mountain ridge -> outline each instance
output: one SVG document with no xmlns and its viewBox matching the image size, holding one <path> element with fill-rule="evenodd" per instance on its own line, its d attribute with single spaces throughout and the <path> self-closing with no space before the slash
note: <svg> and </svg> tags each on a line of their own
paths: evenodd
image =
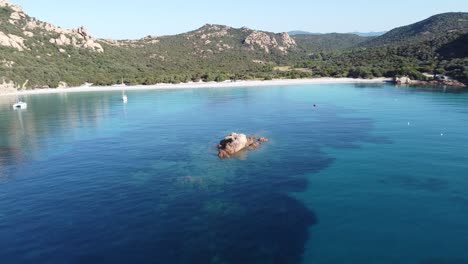
<svg viewBox="0 0 468 264">
<path fill-rule="evenodd" d="M 387 31 L 373 32 L 375 31 L 367 32 L 356 32 L 358 31 L 352 32 L 340 33 L 336 32 L 322 33 L 317 33 L 299 30 L 292 30 L 294 31 L 289 31 L 288 34 L 292 36 L 301 35 L 317 35 L 336 34 L 351 34 L 356 35 L 362 37 L 375 37 L 383 35 L 388 32 Z"/>
<path fill-rule="evenodd" d="M 429 18 L 418 26 L 433 30 L 431 43 L 417 31 L 395 29 L 379 37 L 363 37 L 352 34 L 290 35 L 286 33 L 276 33 L 246 28 L 235 28 L 223 25 L 207 24 L 195 30 L 171 36 L 149 36 L 134 40 L 114 40 L 93 38 L 85 28 L 65 29 L 30 17 L 19 7 L 11 4 L 5 0 L 0 1 L 0 83 L 27 88 L 56 87 L 60 85 L 76 86 L 85 83 L 93 83 L 97 85 L 110 85 L 119 83 L 123 76 L 127 84 L 153 84 L 163 82 L 175 83 L 191 81 L 222 81 L 226 80 L 319 77 L 354 77 L 367 78 L 408 74 L 415 78 L 423 78 L 421 72 L 437 70 L 463 80 L 468 78 L 463 41 L 460 34 L 465 31 L 464 23 L 456 23 L 457 19 L 466 17 L 468 13 L 455 13 L 441 14 L 442 19 Z M 443 29 L 455 26 L 455 31 L 447 32 Z M 400 32 L 409 32 L 413 35 L 394 34 Z M 439 59 L 444 54 L 445 62 Z"/>
<path fill-rule="evenodd" d="M 398 42 L 404 42 L 426 40 L 437 37 L 438 35 L 450 33 L 459 33 L 463 34 L 468 32 L 468 13 L 460 12 L 446 12 L 448 13 L 443 13 L 432 16 L 424 20 L 408 25 L 396 28 L 391 30 L 385 34 L 369 41 L 369 44 L 375 46 L 392 44 Z"/>
</svg>

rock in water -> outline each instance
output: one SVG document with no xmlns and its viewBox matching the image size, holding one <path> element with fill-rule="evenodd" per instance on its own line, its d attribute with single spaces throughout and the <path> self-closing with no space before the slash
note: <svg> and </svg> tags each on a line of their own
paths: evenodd
<svg viewBox="0 0 468 264">
<path fill-rule="evenodd" d="M 260 143 L 268 142 L 268 139 L 264 138 L 257 139 L 257 137 L 253 136 L 248 137 L 244 134 L 233 133 L 222 140 L 218 146 L 219 154 L 218 152 L 218 157 L 222 159 L 230 158 L 234 154 L 245 149 L 252 150 L 257 148 L 262 144 Z"/>
<path fill-rule="evenodd" d="M 233 133 L 231 135 L 226 137 L 222 140 L 221 140 L 219 145 L 218 148 L 219 152 L 218 156 L 222 159 L 231 157 L 229 156 L 240 151 L 245 148 L 246 148 L 248 142 L 247 137 L 245 134 L 241 134 Z"/>
</svg>

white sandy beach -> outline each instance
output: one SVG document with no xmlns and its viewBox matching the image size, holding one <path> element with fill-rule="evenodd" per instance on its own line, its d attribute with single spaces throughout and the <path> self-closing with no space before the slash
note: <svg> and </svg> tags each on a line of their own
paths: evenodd
<svg viewBox="0 0 468 264">
<path fill-rule="evenodd" d="M 360 79 L 346 78 L 315 78 L 311 79 L 279 79 L 264 81 L 257 80 L 253 81 L 234 81 L 236 82 L 228 81 L 219 83 L 217 82 L 207 82 L 172 84 L 167 84 L 128 86 L 85 86 L 64 88 L 48 89 L 38 89 L 15 92 L 8 92 L 2 93 L 0 89 L 0 96 L 23 95 L 60 93 L 79 92 L 118 91 L 125 89 L 126 91 L 139 90 L 157 90 L 180 89 L 205 88 L 218 88 L 241 87 L 272 86 L 304 85 L 309 84 L 313 85 L 322 84 L 367 83 L 383 83 L 391 81 L 391 78 Z"/>
</svg>

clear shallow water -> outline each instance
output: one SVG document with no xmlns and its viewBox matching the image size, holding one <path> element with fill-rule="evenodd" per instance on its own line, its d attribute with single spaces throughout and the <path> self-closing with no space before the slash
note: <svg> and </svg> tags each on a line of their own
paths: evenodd
<svg viewBox="0 0 468 264">
<path fill-rule="evenodd" d="M 315 85 L 307 86 L 129 92 L 129 105 L 123 106 L 118 92 L 28 96 L 29 109 L 21 112 L 10 110 L 11 99 L 0 98 L 0 263 L 468 263 L 468 93 L 445 93 L 441 90 L 418 90 L 381 85 Z M 220 161 L 214 148 L 219 139 L 233 130 L 270 138 L 271 142 L 256 151 L 246 153 L 237 159 Z"/>
</svg>

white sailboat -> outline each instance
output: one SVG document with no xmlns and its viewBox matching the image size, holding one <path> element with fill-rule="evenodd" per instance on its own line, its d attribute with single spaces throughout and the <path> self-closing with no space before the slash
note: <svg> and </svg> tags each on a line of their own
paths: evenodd
<svg viewBox="0 0 468 264">
<path fill-rule="evenodd" d="M 123 89 L 122 94 L 122 100 L 125 104 L 126 103 L 128 102 L 128 98 Z"/>
<path fill-rule="evenodd" d="M 14 110 L 23 109 L 27 109 L 27 103 L 22 101 L 22 100 L 19 99 L 18 95 L 16 95 L 16 102 L 17 103 L 13 104 L 13 108 Z"/>
<path fill-rule="evenodd" d="M 128 102 L 128 98 L 126 94 L 124 88 L 122 91 L 122 100 L 125 104 L 126 103 Z M 123 80 L 123 77 L 121 81 L 122 86 L 126 87 L 124 86 L 126 86 Z"/>
</svg>

